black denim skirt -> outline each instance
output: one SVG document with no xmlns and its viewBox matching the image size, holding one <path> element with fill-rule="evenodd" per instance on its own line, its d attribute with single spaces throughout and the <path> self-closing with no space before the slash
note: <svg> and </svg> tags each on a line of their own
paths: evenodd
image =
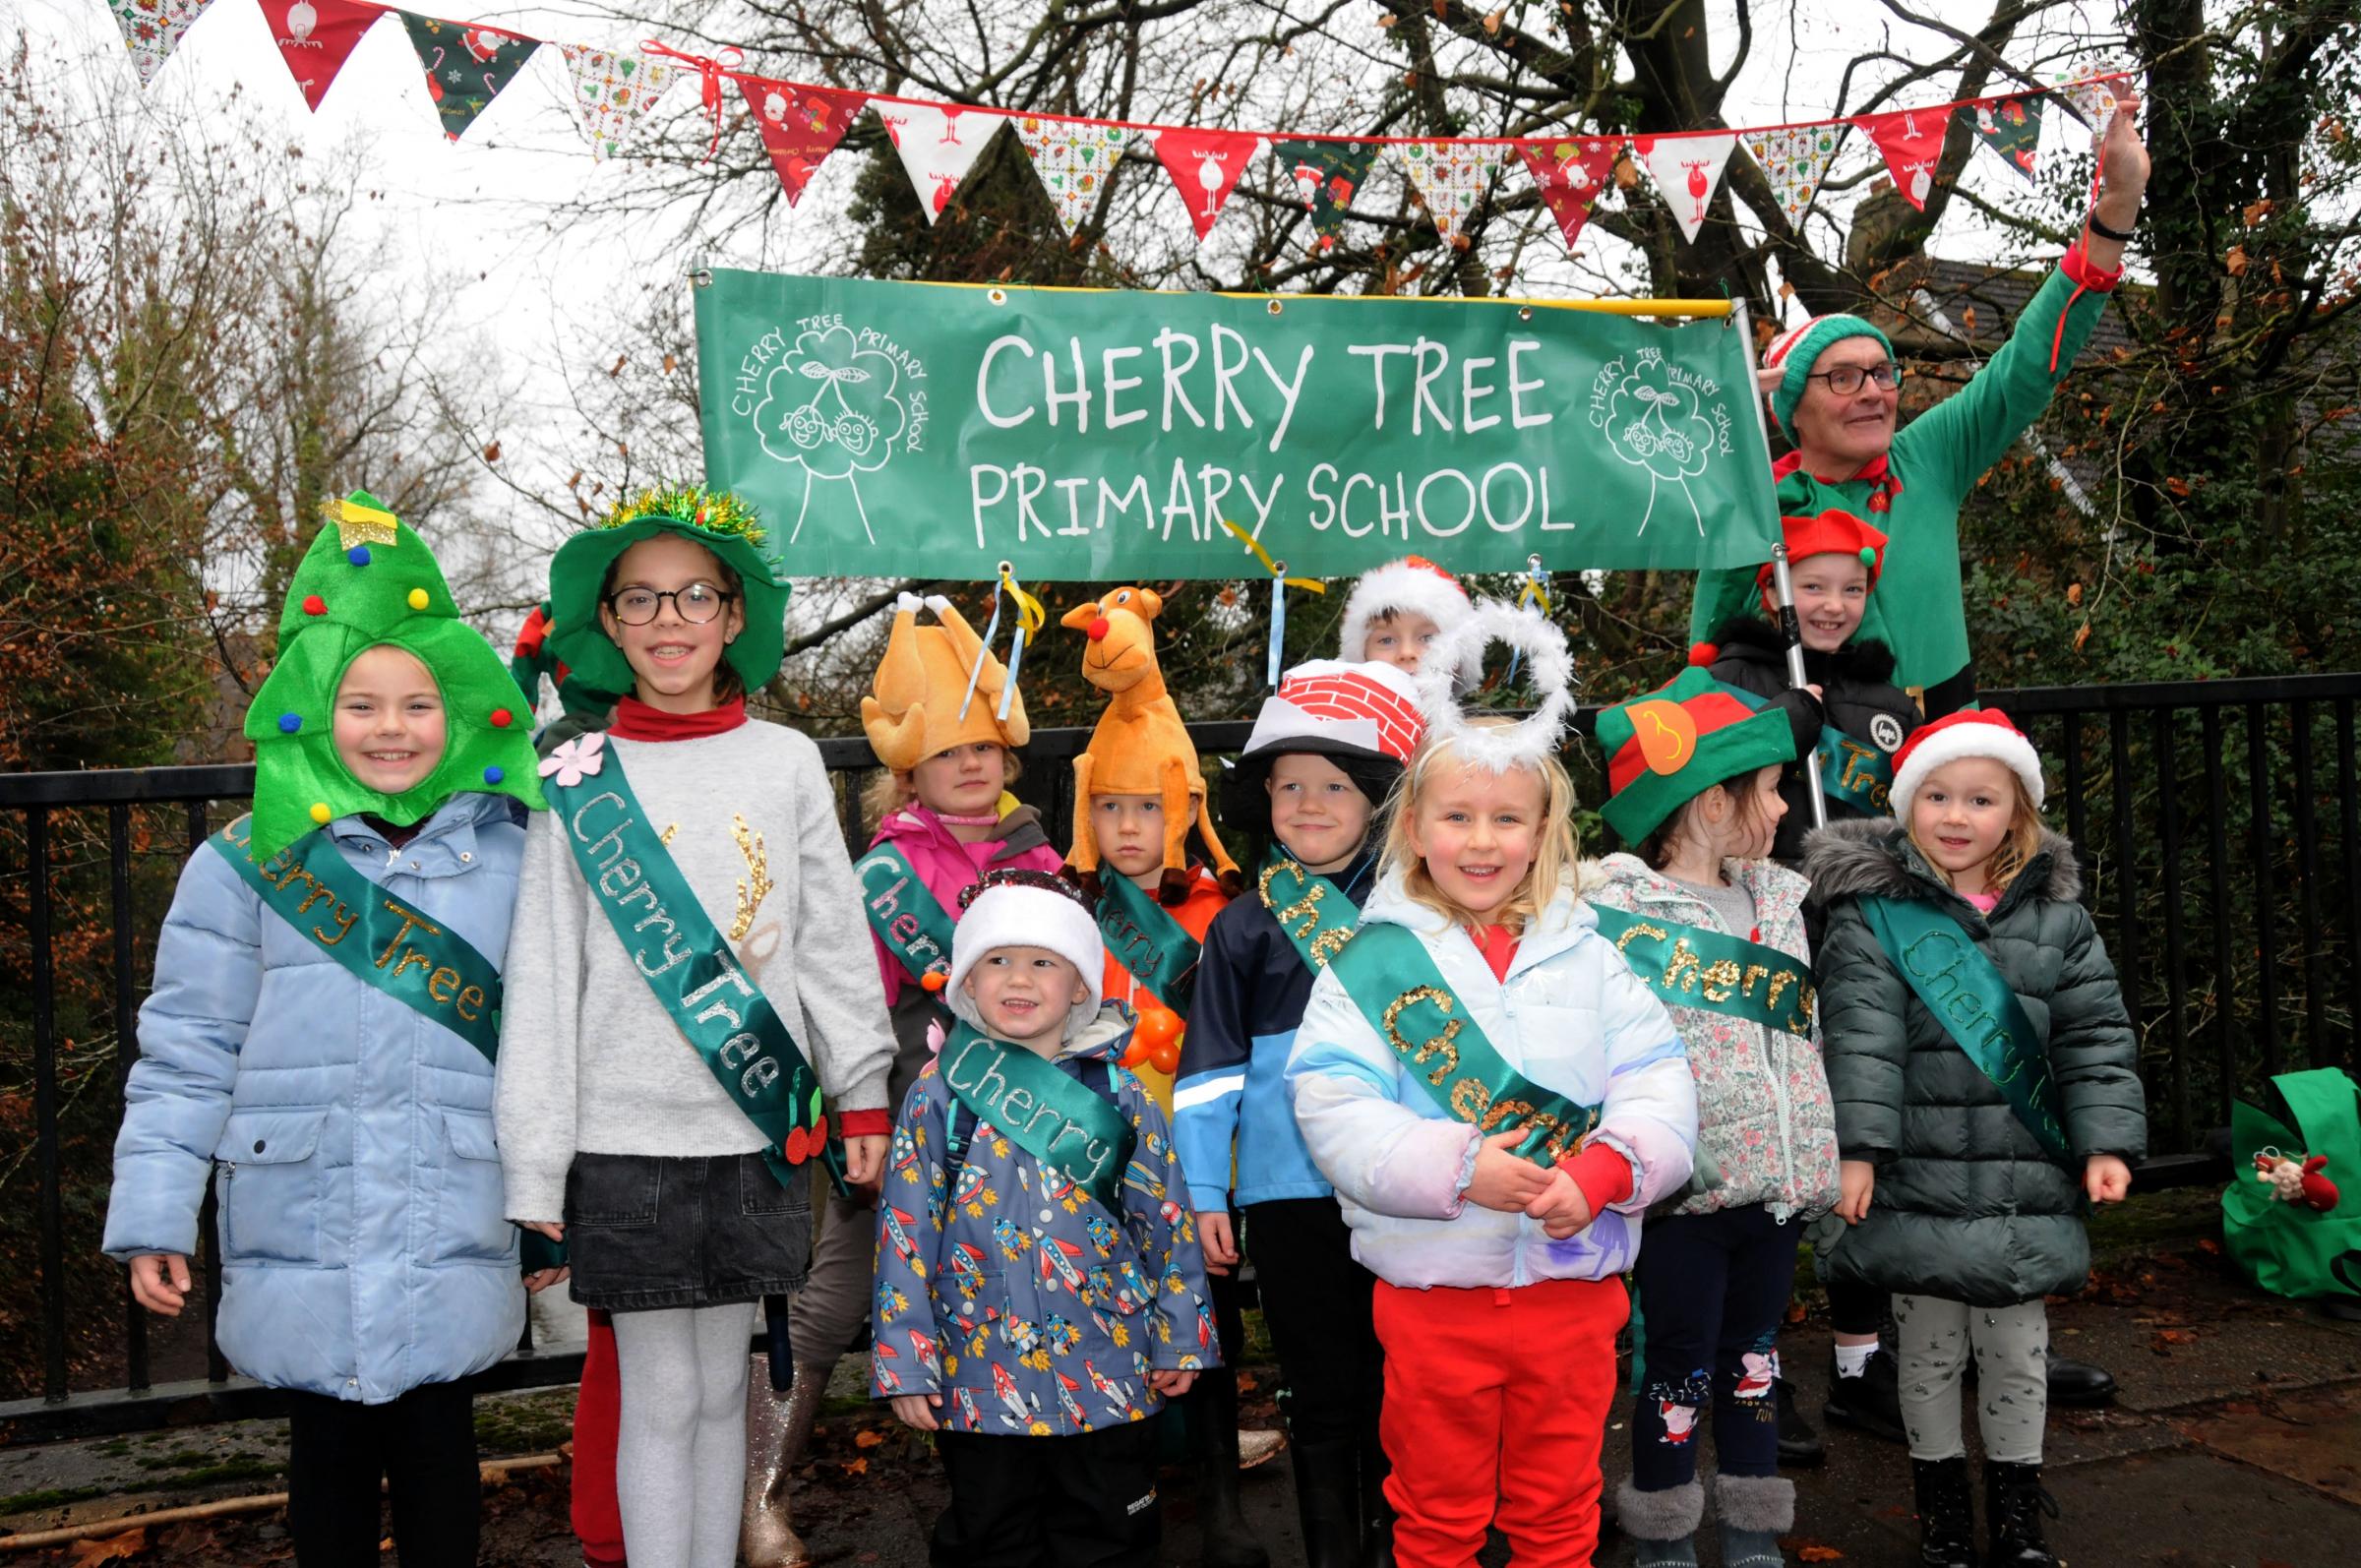
<svg viewBox="0 0 2361 1568">
<path fill-rule="evenodd" d="M 615 1311 L 709 1306 L 791 1293 L 800 1288 L 808 1271 L 813 1236 L 808 1182 L 782 1186 L 759 1154 L 676 1158 L 584 1153 L 577 1153 L 568 1176 L 565 1212 L 574 1299 L 587 1307 Z"/>
</svg>

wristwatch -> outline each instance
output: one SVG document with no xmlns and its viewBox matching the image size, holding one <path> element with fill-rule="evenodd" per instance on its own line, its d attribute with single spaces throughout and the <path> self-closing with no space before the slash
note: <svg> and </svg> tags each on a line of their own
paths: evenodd
<svg viewBox="0 0 2361 1568">
<path fill-rule="evenodd" d="M 2097 236 L 2120 243 L 2129 243 L 2135 237 L 2133 231 L 2119 230 L 2108 225 L 2098 216 L 2094 206 L 2087 215 L 2086 222 L 2089 229 Z"/>
</svg>

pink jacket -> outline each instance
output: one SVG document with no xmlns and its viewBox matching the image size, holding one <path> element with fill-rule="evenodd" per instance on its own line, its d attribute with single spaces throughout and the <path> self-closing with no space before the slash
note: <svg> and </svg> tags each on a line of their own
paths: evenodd
<svg viewBox="0 0 2361 1568">
<path fill-rule="evenodd" d="M 1057 873 L 1063 857 L 1047 842 L 1036 809 L 1020 805 L 1002 817 L 991 839 L 962 844 L 932 810 L 914 801 L 883 818 L 870 849 L 891 841 L 954 921 L 959 913 L 959 895 L 988 870 L 1017 868 Z M 871 932 L 889 1010 L 896 1008 L 908 977 L 899 958 Z"/>
</svg>

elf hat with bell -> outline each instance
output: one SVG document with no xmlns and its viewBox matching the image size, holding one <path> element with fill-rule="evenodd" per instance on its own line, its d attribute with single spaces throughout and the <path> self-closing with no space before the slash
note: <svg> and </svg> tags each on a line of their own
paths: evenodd
<svg viewBox="0 0 2361 1568">
<path fill-rule="evenodd" d="M 1767 765 L 1793 761 L 1797 752 L 1789 717 L 1746 692 L 1718 681 L 1701 668 L 1689 667 L 1665 687 L 1602 711 L 1595 735 L 1606 761 L 1610 795 L 1601 814 L 1626 844 L 1636 846 L 1687 802 L 1709 788 Z"/>
<path fill-rule="evenodd" d="M 2036 812 L 2045 800 L 2045 785 L 2038 754 L 2028 737 L 1999 708 L 1962 709 L 1916 728 L 1894 755 L 1894 781 L 1889 795 L 1896 815 L 1907 818 L 1912 799 L 1933 771 L 1951 762 L 1972 757 L 1989 758 L 2005 764 L 2022 782 Z"/>
<path fill-rule="evenodd" d="M 861 706 L 863 729 L 882 765 L 905 773 L 927 759 L 963 745 L 989 743 L 1012 750 L 1026 745 L 1031 733 L 1020 694 L 1011 697 L 1006 720 L 996 717 L 1008 673 L 945 597 L 900 594 L 885 650 Z M 934 611 L 939 625 L 920 627 L 915 619 L 922 608 Z"/>
<path fill-rule="evenodd" d="M 1267 784 L 1276 758 L 1291 754 L 1319 754 L 1345 773 L 1373 806 L 1382 806 L 1425 730 L 1415 682 L 1408 673 L 1389 663 L 1314 660 L 1286 671 L 1277 692 L 1263 701 L 1243 752 L 1223 779 L 1223 820 L 1228 826 L 1266 836 L 1271 831 Z"/>
<path fill-rule="evenodd" d="M 1869 589 L 1874 590 L 1879 579 L 1889 536 L 1851 513 L 1832 507 L 1813 516 L 1783 517 L 1783 535 L 1791 572 L 1813 556 L 1837 554 L 1857 557 L 1867 569 Z M 1767 585 L 1773 581 L 1774 566 L 1767 562 L 1758 570 L 1758 584 Z"/>
<path fill-rule="evenodd" d="M 438 563 L 422 539 L 363 490 L 323 508 L 327 518 L 294 573 L 279 624 L 277 659 L 247 711 L 243 733 L 255 746 L 257 769 L 250 852 L 260 861 L 334 818 L 366 812 L 399 827 L 419 822 L 459 791 L 506 794 L 536 810 L 543 807 L 530 741 L 532 707 L 486 637 L 461 622 Z M 385 643 L 415 656 L 431 676 L 443 701 L 447 743 L 439 764 L 411 789 L 391 797 L 362 784 L 346 767 L 333 743 L 337 694 L 349 665 L 364 652 Z"/>
<path fill-rule="evenodd" d="M 1357 663 L 1370 657 L 1365 646 L 1372 622 L 1405 612 L 1420 614 L 1434 622 L 1438 632 L 1446 633 L 1474 613 L 1474 603 L 1453 574 L 1425 557 L 1411 555 L 1364 573 L 1356 582 L 1346 602 L 1340 636 L 1340 660 Z M 1482 643 L 1468 648 L 1459 671 L 1463 684 L 1473 687 L 1483 679 Z"/>
</svg>

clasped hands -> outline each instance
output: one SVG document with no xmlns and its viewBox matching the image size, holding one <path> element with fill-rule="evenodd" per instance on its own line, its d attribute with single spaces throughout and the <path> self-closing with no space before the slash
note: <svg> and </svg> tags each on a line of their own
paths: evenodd
<svg viewBox="0 0 2361 1568">
<path fill-rule="evenodd" d="M 1520 1213 L 1541 1222 L 1550 1239 L 1566 1239 L 1590 1225 L 1595 1217 L 1587 1198 L 1562 1167 L 1544 1168 L 1510 1152 L 1529 1135 L 1526 1128 L 1504 1130 L 1483 1139 L 1476 1158 L 1475 1169 L 1463 1195 L 1469 1201 L 1499 1212 Z"/>
</svg>

